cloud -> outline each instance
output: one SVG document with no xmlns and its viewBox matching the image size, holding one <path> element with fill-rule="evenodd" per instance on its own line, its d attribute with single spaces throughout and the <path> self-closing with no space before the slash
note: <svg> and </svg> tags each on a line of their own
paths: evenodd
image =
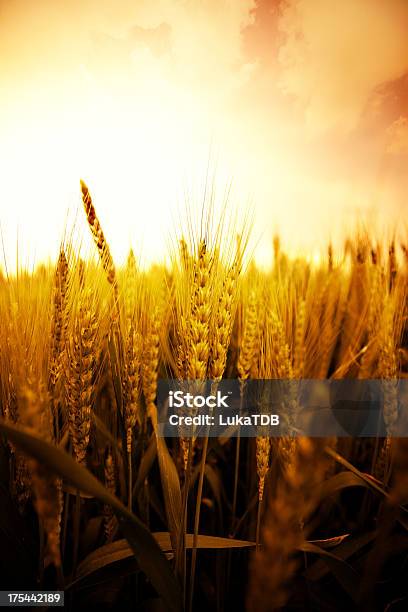
<svg viewBox="0 0 408 612">
<path fill-rule="evenodd" d="M 285 39 L 279 51 L 279 59 L 282 69 L 280 84 L 283 91 L 295 97 L 302 109 L 308 126 L 312 130 L 323 131 L 333 129 L 351 131 L 357 126 L 364 108 L 373 91 L 383 83 L 401 77 L 408 69 L 408 3 L 404 0 L 343 0 L 334 4 L 325 0 L 293 0 L 288 3 L 280 21 L 280 27 Z"/>
<path fill-rule="evenodd" d="M 171 27 L 166 23 L 160 23 L 157 27 L 149 28 L 143 28 L 139 26 L 133 26 L 128 33 L 128 39 L 133 43 L 140 46 L 147 46 L 155 56 L 160 57 L 171 50 Z"/>
<path fill-rule="evenodd" d="M 405 117 L 401 117 L 391 124 L 387 130 L 388 141 L 387 153 L 393 155 L 404 154 L 408 154 L 408 119 Z"/>
</svg>

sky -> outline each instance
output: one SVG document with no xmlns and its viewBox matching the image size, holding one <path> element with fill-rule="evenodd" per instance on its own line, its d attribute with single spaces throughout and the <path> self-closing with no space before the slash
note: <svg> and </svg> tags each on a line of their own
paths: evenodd
<svg viewBox="0 0 408 612">
<path fill-rule="evenodd" d="M 228 195 L 228 206 L 240 221 L 250 212 L 254 220 L 252 234 L 258 261 L 267 264 L 271 257 L 273 234 L 278 231 L 288 251 L 316 252 L 330 239 L 338 242 L 361 222 L 381 232 L 403 227 L 407 219 L 408 157 L 408 3 L 404 0 L 344 0 L 335 4 L 322 0 L 123 0 L 0 0 L 0 225 L 8 262 L 12 262 L 18 246 L 21 261 L 32 262 L 55 256 L 64 229 L 78 214 L 77 227 L 85 225 L 79 209 L 79 178 L 86 180 L 115 258 L 122 261 L 131 245 L 144 262 L 162 260 L 170 240 L 181 234 L 188 213 L 198 219 L 207 183 L 220 208 Z"/>
</svg>

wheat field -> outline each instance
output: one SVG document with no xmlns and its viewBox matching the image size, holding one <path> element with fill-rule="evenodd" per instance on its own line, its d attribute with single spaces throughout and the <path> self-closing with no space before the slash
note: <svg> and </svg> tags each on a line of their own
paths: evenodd
<svg viewBox="0 0 408 612">
<path fill-rule="evenodd" d="M 275 237 L 273 262 L 268 270 L 259 269 L 248 254 L 248 232 L 233 233 L 227 245 L 218 229 L 208 222 L 202 232 L 179 235 L 169 264 L 142 269 L 131 251 L 124 267 L 116 266 L 87 186 L 82 181 L 83 223 L 89 226 L 99 260 L 82 260 L 69 240 L 62 243 L 56 264 L 0 277 L 0 587 L 10 589 L 64 589 L 67 609 L 174 610 L 292 610 L 396 609 L 407 605 L 406 564 L 407 554 L 408 442 L 393 435 L 398 412 L 394 381 L 407 376 L 408 360 L 407 310 L 408 245 L 395 240 L 376 242 L 367 230 L 349 237 L 340 253 L 330 247 L 318 263 L 288 257 Z M 184 438 L 165 439 L 159 435 L 156 395 L 159 379 L 199 380 L 239 379 L 242 395 L 250 379 L 383 379 L 386 438 Z"/>
</svg>

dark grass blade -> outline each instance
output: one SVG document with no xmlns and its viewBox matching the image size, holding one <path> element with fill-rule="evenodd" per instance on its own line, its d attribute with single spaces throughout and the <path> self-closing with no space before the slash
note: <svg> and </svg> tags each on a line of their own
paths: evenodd
<svg viewBox="0 0 408 612">
<path fill-rule="evenodd" d="M 336 557 L 340 559 L 345 560 L 351 557 L 359 552 L 370 544 L 375 540 L 376 534 L 375 530 L 356 537 L 348 538 L 338 546 L 335 550 Z M 307 579 L 312 581 L 316 581 L 320 580 L 329 573 L 330 569 L 326 563 L 321 558 L 306 569 L 304 574 Z"/>
<path fill-rule="evenodd" d="M 122 539 L 102 546 L 88 555 L 79 566 L 76 580 L 66 588 L 71 588 L 92 574 L 102 569 L 107 566 L 133 557 L 133 553 L 126 539 Z M 247 548 L 255 546 L 254 542 L 202 535 L 198 535 L 197 549 L 222 549 Z M 165 552 L 172 552 L 171 538 L 169 532 L 158 532 L 152 534 L 162 550 Z M 191 549 L 193 542 L 193 534 L 186 534 L 186 548 Z"/>
<path fill-rule="evenodd" d="M 173 546 L 177 552 L 182 535 L 180 531 L 182 513 L 182 500 L 179 476 L 176 467 L 168 449 L 165 439 L 158 434 L 157 415 L 157 410 L 154 404 L 151 408 L 151 417 L 156 439 L 156 446 L 164 500 L 168 527 L 171 535 Z"/>
<path fill-rule="evenodd" d="M 146 478 L 147 477 L 154 462 L 157 454 L 157 448 L 155 435 L 153 434 L 151 437 L 146 450 L 143 454 L 141 459 L 139 468 L 135 484 L 133 490 L 133 497 L 136 497 L 137 494 L 142 488 Z"/>
<path fill-rule="evenodd" d="M 361 578 L 351 565 L 336 555 L 310 542 L 304 542 L 301 548 L 303 552 L 315 554 L 321 557 L 341 585 L 353 600 L 355 602 L 357 602 Z"/>
</svg>

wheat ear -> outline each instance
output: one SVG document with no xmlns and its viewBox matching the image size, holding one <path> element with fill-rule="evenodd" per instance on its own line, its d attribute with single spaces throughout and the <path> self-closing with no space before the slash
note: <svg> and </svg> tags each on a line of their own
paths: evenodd
<svg viewBox="0 0 408 612">
<path fill-rule="evenodd" d="M 99 253 L 101 261 L 107 277 L 108 282 L 113 286 L 116 298 L 117 300 L 118 294 L 116 274 L 116 270 L 110 250 L 109 246 L 104 235 L 103 231 L 95 210 L 89 190 L 85 182 L 81 180 L 80 182 L 83 204 L 89 226 Z"/>
<path fill-rule="evenodd" d="M 96 342 L 98 327 L 98 322 L 90 293 L 80 296 L 80 302 L 77 317 L 74 325 L 70 363 L 67 374 L 68 390 L 69 416 L 70 433 L 75 457 L 79 463 L 85 463 L 86 454 L 90 436 L 92 400 L 94 391 L 94 378 L 96 366 Z"/>
</svg>

